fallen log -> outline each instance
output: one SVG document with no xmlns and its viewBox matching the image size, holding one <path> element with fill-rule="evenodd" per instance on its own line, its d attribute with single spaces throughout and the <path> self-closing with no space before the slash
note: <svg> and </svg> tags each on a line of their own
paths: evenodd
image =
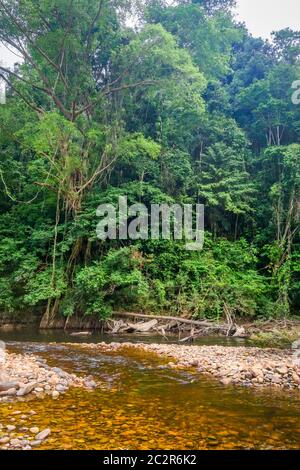
<svg viewBox="0 0 300 470">
<path fill-rule="evenodd" d="M 108 320 L 107 324 L 109 329 L 112 335 L 113 334 L 117 334 L 121 332 L 125 328 L 126 330 L 127 324 L 122 320 L 117 321 L 113 320 L 112 319 L 113 324 L 112 326 Z"/>
<path fill-rule="evenodd" d="M 177 317 L 169 316 L 151 315 L 143 314 L 128 312 L 114 312 L 112 316 L 116 317 L 135 318 L 146 319 L 167 321 L 188 324 L 194 326 L 206 327 L 214 329 L 222 328 L 225 325 L 216 325 L 209 321 L 202 321 Z"/>
<path fill-rule="evenodd" d="M 154 319 L 147 322 L 132 323 L 128 322 L 128 329 L 133 330 L 139 332 L 148 332 L 156 326 L 158 322 L 156 319 Z"/>
</svg>

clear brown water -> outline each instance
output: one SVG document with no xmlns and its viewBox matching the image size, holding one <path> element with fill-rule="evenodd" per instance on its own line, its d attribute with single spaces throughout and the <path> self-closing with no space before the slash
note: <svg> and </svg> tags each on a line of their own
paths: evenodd
<svg viewBox="0 0 300 470">
<path fill-rule="evenodd" d="M 69 332 L 62 330 L 41 330 L 34 327 L 29 328 L 15 329 L 12 331 L 0 331 L 0 340 L 8 342 L 59 342 L 90 343 L 97 343 L 102 341 L 111 342 L 115 341 L 124 342 L 128 341 L 133 342 L 148 342 L 163 343 L 165 342 L 178 343 L 178 335 L 175 334 L 166 339 L 160 335 L 153 335 L 153 333 L 137 334 L 139 335 L 131 334 L 116 335 L 118 336 L 103 334 L 96 331 L 90 336 L 71 336 Z M 194 344 L 207 344 L 205 345 L 215 344 L 233 346 L 238 346 L 247 344 L 247 340 L 240 338 L 208 336 L 196 339 Z M 182 337 L 187 336 L 183 332 Z"/>
<path fill-rule="evenodd" d="M 107 353 L 84 351 L 79 348 L 50 342 L 63 340 L 57 337 L 61 333 L 46 334 L 42 337 L 33 332 L 25 334 L 20 332 L 1 335 L 1 339 L 10 340 L 9 349 L 16 351 L 33 352 L 46 360 L 51 365 L 84 375 L 91 374 L 101 382 L 101 387 L 92 392 L 74 389 L 55 401 L 50 398 L 29 400 L 13 404 L 0 404 L 0 422 L 7 423 L 13 411 L 20 410 L 24 413 L 33 409 L 38 413 L 30 419 L 30 426 L 36 425 L 41 429 L 51 427 L 52 434 L 42 447 L 46 449 L 127 449 L 131 450 L 144 449 L 188 449 L 300 449 L 300 392 L 281 392 L 276 389 L 256 391 L 249 389 L 221 385 L 192 371 L 176 371 L 166 368 L 164 359 L 127 348 L 124 352 Z M 148 336 L 147 341 L 158 340 Z"/>
</svg>

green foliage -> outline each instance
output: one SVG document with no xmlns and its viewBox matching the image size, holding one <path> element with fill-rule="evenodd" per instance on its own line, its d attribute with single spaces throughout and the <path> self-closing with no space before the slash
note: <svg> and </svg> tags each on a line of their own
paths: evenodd
<svg viewBox="0 0 300 470">
<path fill-rule="evenodd" d="M 84 268 L 79 271 L 75 279 L 75 296 L 78 303 L 77 308 L 87 314 L 98 314 L 101 318 L 105 318 L 110 314 L 113 309 L 124 308 L 132 305 L 136 308 L 141 308 L 149 295 L 148 291 L 149 287 L 142 273 L 139 269 L 142 263 L 142 258 L 136 250 L 129 248 L 109 251 L 103 262 L 96 262 L 92 265 Z"/>
<path fill-rule="evenodd" d="M 155 257 L 152 253 L 146 266 L 147 276 L 156 280 L 153 284 L 153 291 L 159 298 L 158 309 L 162 307 L 177 314 L 192 314 L 195 318 L 202 317 L 222 317 L 225 311 L 242 316 L 254 316 L 259 313 L 263 316 L 268 316 L 271 304 L 268 299 L 268 284 L 267 279 L 257 273 L 253 267 L 257 261 L 255 249 L 249 246 L 245 240 L 241 240 L 235 243 L 231 243 L 224 239 L 217 242 L 207 239 L 205 248 L 203 252 L 187 253 L 184 248 L 173 243 L 169 246 L 160 247 L 161 253 L 155 246 Z"/>
<path fill-rule="evenodd" d="M 255 318 L 281 317 L 300 313 L 300 241 L 299 237 L 300 177 L 300 107 L 292 104 L 292 82 L 299 79 L 299 32 L 288 29 L 276 32 L 272 43 L 250 36 L 244 25 L 236 24 L 232 12 L 233 0 L 201 0 L 170 2 L 156 0 L 70 1 L 64 0 L 0 0 L 0 39 L 16 49 L 24 60 L 11 71 L 0 65 L 0 74 L 7 82 L 7 104 L 0 109 L 0 312 L 13 313 L 35 308 L 45 312 L 47 322 L 57 316 L 96 315 L 105 320 L 115 309 L 170 313 L 198 318 L 219 318 L 227 314 Z M 187 251 L 183 242 L 173 240 L 101 241 L 96 237 L 97 207 L 104 203 L 118 204 L 118 197 L 126 195 L 129 204 L 198 203 L 205 203 L 206 241 L 202 252 Z M 137 25 L 128 22 L 128 15 L 136 17 Z"/>
<path fill-rule="evenodd" d="M 271 332 L 263 332 L 253 333 L 249 339 L 252 344 L 258 347 L 286 348 L 291 348 L 293 342 L 299 339 L 299 332 L 295 330 L 290 330 L 292 331 L 286 330 L 287 331 L 281 330 L 275 330 Z"/>
<path fill-rule="evenodd" d="M 161 24 L 177 38 L 180 46 L 189 50 L 195 62 L 199 68 L 209 79 L 216 78 L 220 78 L 229 71 L 231 47 L 233 43 L 239 40 L 240 34 L 237 28 L 233 25 L 230 14 L 222 8 L 213 15 L 207 15 L 207 11 L 206 6 L 210 12 L 209 2 L 196 2 L 180 4 L 175 6 L 158 5 L 154 1 L 154 5 L 149 8 L 148 15 L 149 21 Z"/>
<path fill-rule="evenodd" d="M 55 299 L 60 298 L 65 291 L 67 285 L 63 269 L 59 269 L 56 275 L 56 282 L 55 286 L 51 286 L 51 280 L 52 272 L 50 268 L 36 273 L 34 277 L 28 282 L 27 287 L 28 293 L 24 297 L 24 302 L 30 305 L 36 305 L 40 303 L 49 299 Z"/>
</svg>

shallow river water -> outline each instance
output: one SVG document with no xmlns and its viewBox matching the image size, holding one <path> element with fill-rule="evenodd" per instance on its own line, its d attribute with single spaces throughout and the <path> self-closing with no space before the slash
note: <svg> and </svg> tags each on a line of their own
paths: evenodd
<svg viewBox="0 0 300 470">
<path fill-rule="evenodd" d="M 193 371 L 169 370 L 163 358 L 130 349 L 120 352 L 109 353 L 85 351 L 71 345 L 64 345 L 64 341 L 98 342 L 104 340 L 101 335 L 84 338 L 71 338 L 62 332 L 47 332 L 41 333 L 31 330 L 11 333 L 0 333 L 0 339 L 6 341 L 9 350 L 17 352 L 32 352 L 46 359 L 49 365 L 82 375 L 93 375 L 102 385 L 94 391 L 71 390 L 57 400 L 51 398 L 26 400 L 14 404 L 0 403 L 0 422 L 7 422 L 13 411 L 19 410 L 23 413 L 33 410 L 38 413 L 31 418 L 30 426 L 37 426 L 41 429 L 51 427 L 51 434 L 41 448 L 46 449 L 104 449 L 108 450 L 167 449 L 300 449 L 300 393 L 270 389 L 257 391 L 250 389 L 222 385 Z M 114 337 L 113 341 L 138 340 L 127 336 L 119 338 Z M 217 343 L 216 339 L 207 338 L 202 341 L 206 344 Z M 155 342 L 159 339 L 148 336 L 141 340 Z M 217 342 L 232 345 L 232 341 L 220 340 Z"/>
</svg>

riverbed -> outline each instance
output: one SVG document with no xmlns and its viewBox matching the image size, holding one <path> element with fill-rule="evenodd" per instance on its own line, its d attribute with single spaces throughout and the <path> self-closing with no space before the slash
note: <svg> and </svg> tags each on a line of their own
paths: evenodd
<svg viewBox="0 0 300 470">
<path fill-rule="evenodd" d="M 87 338 L 72 338 L 63 332 L 38 332 L 34 330 L 22 330 L 18 332 L 1 333 L 1 339 L 6 342 L 10 351 L 34 354 L 47 360 L 48 364 L 79 375 L 91 375 L 101 384 L 96 390 L 72 389 L 54 401 L 51 397 L 41 398 L 27 398 L 16 403 L 0 403 L 0 423 L 14 421 L 17 436 L 19 426 L 26 426 L 26 420 L 21 424 L 19 416 L 27 415 L 31 409 L 37 413 L 30 418 L 30 425 L 40 429 L 51 428 L 51 435 L 38 449 L 122 449 L 126 450 L 153 449 L 300 449 L 300 391 L 283 391 L 275 389 L 252 390 L 241 387 L 223 385 L 192 370 L 172 370 L 166 365 L 167 360 L 156 355 L 135 349 L 126 348 L 119 351 L 84 350 L 65 342 L 88 342 Z M 89 337 L 89 342 L 118 341 L 117 337 L 105 338 L 100 334 Z M 240 341 L 218 339 L 217 344 L 240 345 Z M 215 344 L 216 338 L 203 338 L 203 344 Z M 157 342 L 159 338 L 147 336 L 143 339 L 147 342 Z M 130 341 L 142 341 L 140 337 L 131 337 Z M 119 337 L 120 342 L 128 341 L 128 337 Z M 23 412 L 11 418 L 16 410 Z"/>
</svg>

